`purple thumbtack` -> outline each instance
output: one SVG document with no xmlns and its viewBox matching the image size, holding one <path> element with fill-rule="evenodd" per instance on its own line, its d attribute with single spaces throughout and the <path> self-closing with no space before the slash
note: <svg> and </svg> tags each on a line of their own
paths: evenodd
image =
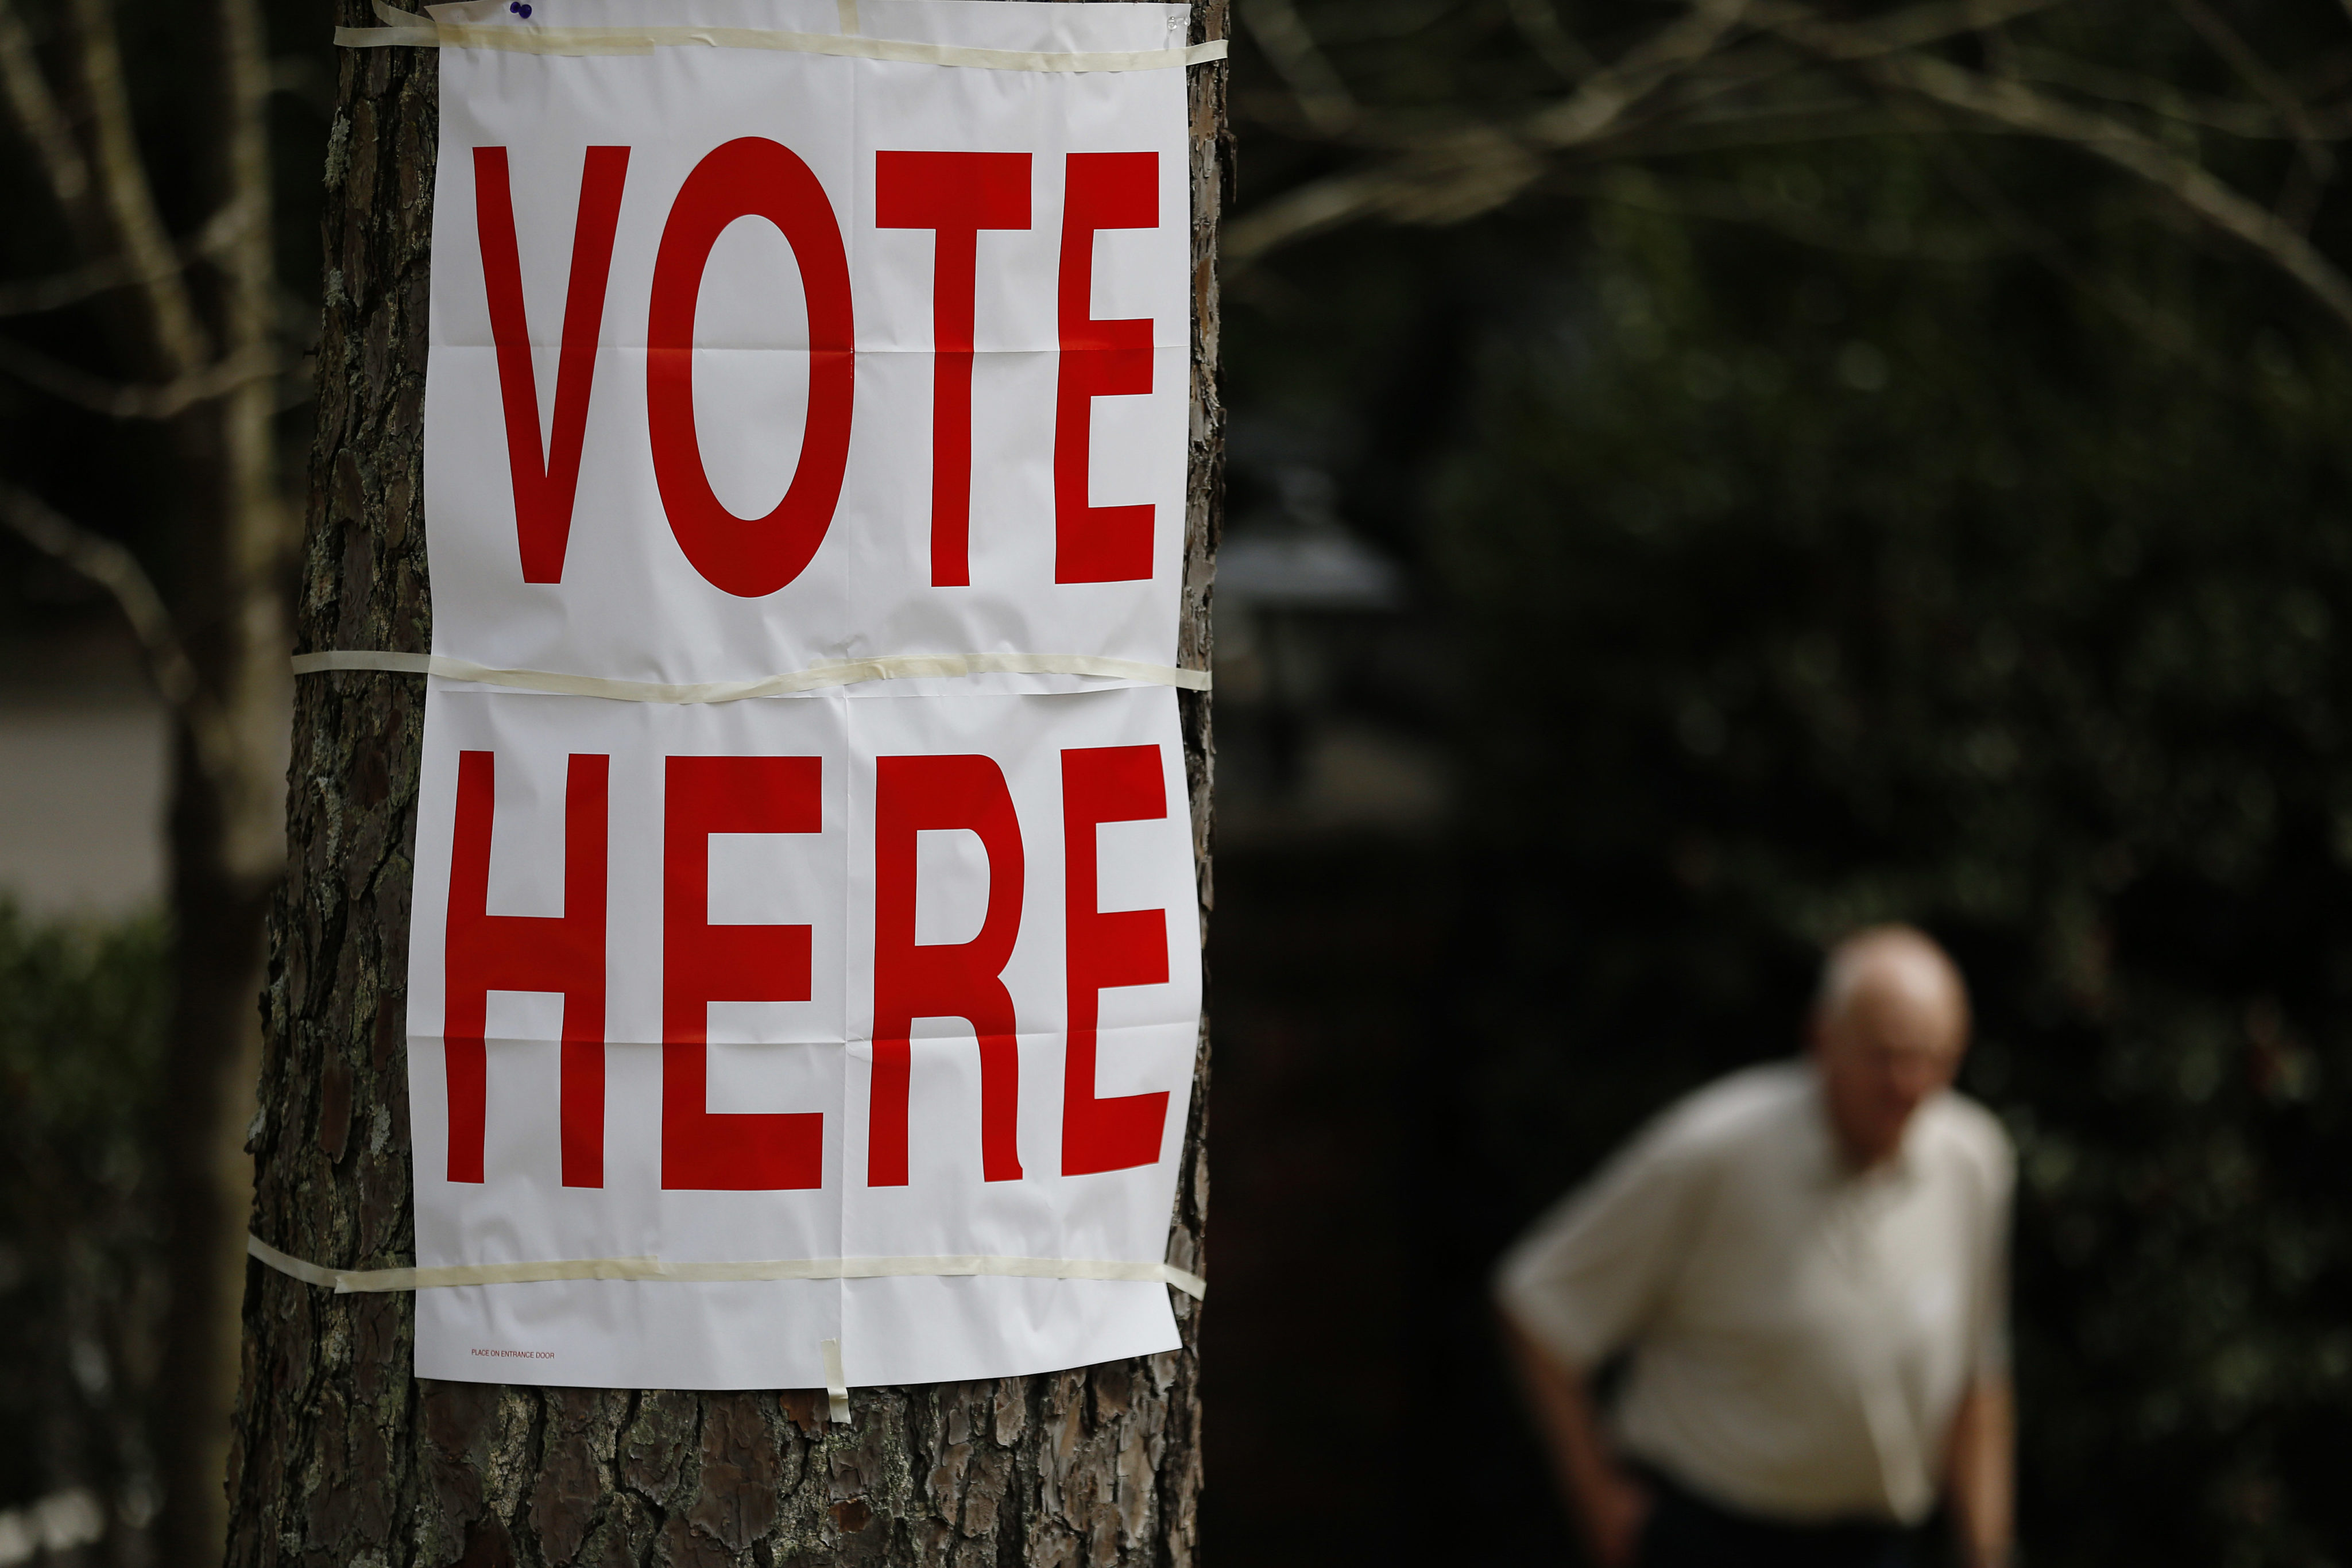
<svg viewBox="0 0 2352 1568">
<path fill-rule="evenodd" d="M 532 6 L 524 0 L 509 0 L 509 10 L 521 19 L 528 20 L 532 13 Z"/>
</svg>

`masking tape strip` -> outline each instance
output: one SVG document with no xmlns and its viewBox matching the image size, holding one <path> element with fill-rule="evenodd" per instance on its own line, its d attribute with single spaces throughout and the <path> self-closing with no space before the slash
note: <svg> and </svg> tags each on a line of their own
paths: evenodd
<svg viewBox="0 0 2352 1568">
<path fill-rule="evenodd" d="M 834 1422 L 847 1424 L 850 1418 L 845 1375 L 838 1340 L 829 1338 L 820 1341 L 820 1350 L 826 1384 L 829 1419 Z"/>
<path fill-rule="evenodd" d="M 1121 72 L 1180 68 L 1224 58 L 1229 46 L 1222 39 L 1180 47 L 1134 51 L 1081 52 L 1023 51 L 768 29 L 705 26 L 544 27 L 528 25 L 450 23 L 397 10 L 377 0 L 376 14 L 390 25 L 380 27 L 336 27 L 333 40 L 338 47 L 364 47 L 404 46 L 466 47 L 563 56 L 648 54 L 657 47 L 691 46 L 770 50 L 987 69 L 1056 73 Z"/>
<path fill-rule="evenodd" d="M 309 1284 L 324 1288 L 337 1287 L 338 1276 L 334 1271 L 296 1258 L 273 1247 L 248 1233 L 248 1254 L 274 1269 Z"/>
<path fill-rule="evenodd" d="M 283 1273 L 341 1294 L 574 1280 L 610 1280 L 689 1282 L 732 1282 L 784 1280 L 832 1280 L 900 1277 L 1009 1277 L 1164 1283 L 1202 1300 L 1207 1287 L 1202 1277 L 1165 1263 L 1108 1260 L 1074 1260 L 976 1255 L 880 1257 L 695 1262 L 676 1262 L 647 1257 L 341 1270 L 327 1269 L 295 1258 L 249 1235 L 248 1254 Z"/>
<path fill-rule="evenodd" d="M 817 665 L 796 673 L 743 681 L 675 685 L 613 679 L 537 671 L 497 669 L 443 655 L 372 651 L 333 651 L 294 655 L 291 665 L 297 676 L 341 670 L 425 674 L 450 680 L 560 695 L 679 705 L 713 704 L 827 689 L 875 680 L 962 676 L 980 674 L 1057 674 L 1116 678 L 1199 691 L 1211 689 L 1211 673 L 1105 657 L 1019 653 L 889 656 Z"/>
</svg>

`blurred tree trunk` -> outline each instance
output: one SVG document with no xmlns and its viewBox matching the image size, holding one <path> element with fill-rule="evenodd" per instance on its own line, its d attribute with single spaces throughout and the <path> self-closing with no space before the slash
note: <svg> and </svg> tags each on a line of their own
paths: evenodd
<svg viewBox="0 0 2352 1568">
<path fill-rule="evenodd" d="M 822 1392 L 710 1393 L 548 1389 L 414 1380 L 412 1296 L 332 1293 L 253 1265 L 247 1273 L 246 1361 L 236 1423 L 229 1563 L 546 1564 L 577 1563 L 1192 1563 L 1200 1469 L 1196 1306 L 1178 1299 L 1182 1349 L 1148 1359 L 998 1382 L 854 1391 L 851 1425 L 824 1425 Z M 382 1267 L 406 1260 L 412 1239 L 404 984 L 425 688 L 418 676 L 342 673 L 303 679 L 297 690 L 289 876 L 271 917 L 254 1228 L 276 1245 L 330 1267 Z M 428 650 L 430 611 L 423 522 L 422 446 L 437 61 L 430 50 L 346 52 L 329 154 L 326 316 L 298 628 L 299 648 Z M 1192 72 L 1196 283 L 1192 435 L 1181 663 L 1203 666 L 1223 457 L 1213 250 L 1229 160 L 1223 66 Z M 1197 1269 L 1203 1207 L 1204 1029 L 1170 1256 Z M 1209 712 L 1204 695 L 1181 693 L 1203 918 L 1208 905 Z M 1224 37 L 1224 0 L 1198 0 L 1194 37 Z M 342 0 L 343 21 L 371 22 L 363 0 Z"/>
<path fill-rule="evenodd" d="M 110 417 L 161 423 L 170 460 L 152 487 L 172 549 L 162 592 L 125 549 L 13 486 L 0 487 L 0 518 L 111 591 L 143 643 L 159 688 L 173 711 L 169 891 L 173 941 L 165 1094 L 153 1139 L 169 1296 L 152 1385 L 150 1440 L 161 1497 L 153 1553 L 163 1563 L 211 1562 L 226 1536 L 225 1474 L 237 1367 L 239 1228 L 250 1202 L 250 1168 L 242 1149 L 257 1058 L 262 915 L 282 864 L 289 525 L 271 445 L 278 370 L 266 118 L 268 76 L 260 15 L 253 0 L 215 0 L 206 10 L 196 115 L 176 131 L 194 139 L 214 214 L 199 236 L 175 241 L 164 226 L 150 171 L 142 162 L 110 0 L 70 0 L 55 88 L 41 70 L 21 16 L 0 0 L 0 102 L 64 220 L 77 255 L 60 280 L 87 279 L 124 383 L 13 350 L 11 370 L 36 389 Z"/>
<path fill-rule="evenodd" d="M 170 828 L 174 983 L 162 1153 L 166 1182 L 166 1262 L 173 1291 L 159 1365 L 157 1454 L 163 1505 L 153 1540 L 160 1564 L 215 1562 L 226 1538 L 229 1421 L 236 1393 L 241 1232 L 251 1206 L 252 1167 L 243 1149 L 257 1069 L 262 917 L 284 866 L 284 737 L 289 699 L 285 580 L 291 538 L 271 436 L 277 385 L 258 366 L 179 435 L 212 500 L 213 526 L 189 528 L 179 569 L 180 635 L 215 711 L 197 721 L 216 727 L 220 760 L 207 766 L 205 742 L 184 719 L 176 737 Z M 266 118 L 268 74 L 259 9 L 251 0 L 219 0 L 218 72 L 213 85 L 226 196 L 247 214 L 228 249 L 216 308 L 223 340 L 257 360 L 270 351 L 272 267 Z"/>
</svg>

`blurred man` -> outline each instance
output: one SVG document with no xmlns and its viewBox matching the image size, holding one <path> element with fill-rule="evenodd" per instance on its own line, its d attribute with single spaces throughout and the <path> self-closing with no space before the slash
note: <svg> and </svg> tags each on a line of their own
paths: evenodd
<svg viewBox="0 0 2352 1568">
<path fill-rule="evenodd" d="M 1910 1562 L 1916 1526 L 1945 1499 L 1968 1568 L 1998 1568 L 2011 1557 L 2012 1426 L 2004 1338 L 2006 1239 L 2013 1155 L 1996 1120 L 1949 1088 L 1968 1039 L 1965 983 L 1940 947 L 1914 928 L 1888 925 L 1852 936 L 1829 956 L 1803 1060 L 1746 1070 L 1704 1089 L 1667 1111 L 1589 1185 L 1540 1221 L 1502 1262 L 1496 1289 L 1508 1333 L 1571 1509 L 1601 1568 L 1889 1568 Z M 1622 1394 L 1604 1436 L 1589 1377 L 1619 1352 L 1630 1354 Z"/>
</svg>

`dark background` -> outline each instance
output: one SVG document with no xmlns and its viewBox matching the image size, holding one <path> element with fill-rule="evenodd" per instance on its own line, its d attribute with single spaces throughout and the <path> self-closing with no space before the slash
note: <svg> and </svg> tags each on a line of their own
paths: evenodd
<svg viewBox="0 0 2352 1568">
<path fill-rule="evenodd" d="M 1229 545 L 1342 526 L 1402 586 L 1385 606 L 1220 605 L 1220 894 L 1210 948 L 1216 1039 L 1208 1537 L 1213 1562 L 1566 1561 L 1572 1554 L 1499 1364 L 1483 1275 L 1517 1229 L 1671 1097 L 1728 1068 L 1794 1050 L 1822 945 L 1864 921 L 1914 919 L 1949 944 L 1974 984 L 1980 1030 L 1963 1082 L 2006 1120 L 2022 1155 L 2016 1253 L 2023 1542 L 2032 1563 L 2329 1563 L 2350 1557 L 2346 1110 L 2352 1102 L 2352 775 L 2346 767 L 2346 615 L 2352 608 L 2342 339 L 2278 279 L 2056 147 L 1987 138 L 1885 135 L 1655 160 L 1633 180 L 1565 171 L 1559 190 L 1459 224 L 1311 237 L 1243 271 L 1227 289 L 1234 482 Z M 1337 7 L 1306 12 L 1360 96 L 1507 89 L 1479 51 L 1510 40 L 1450 9 L 1452 56 Z M 1239 66 L 1244 206 L 1334 157 Z M 2234 7 L 2228 15 L 2314 83 L 2347 68 L 2317 7 Z M 2186 91 L 2227 89 L 2177 11 L 2142 7 L 2125 57 Z M 1398 797 L 1382 821 L 1316 759 L 1373 757 Z M 1227 674 L 1234 646 L 1275 647 L 1298 642 L 1290 685 Z M 2342 214 L 2323 200 L 2310 232 L 2335 244 Z M 2077 46 L 2125 15 L 2074 16 Z"/>
</svg>

